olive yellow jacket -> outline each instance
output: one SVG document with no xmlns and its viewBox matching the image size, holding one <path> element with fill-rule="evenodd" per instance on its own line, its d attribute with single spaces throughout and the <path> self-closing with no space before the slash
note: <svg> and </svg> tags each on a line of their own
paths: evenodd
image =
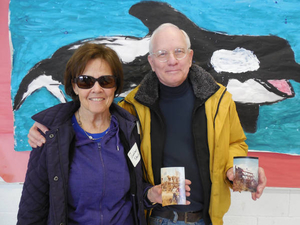
<svg viewBox="0 0 300 225">
<path fill-rule="evenodd" d="M 248 147 L 245 142 L 246 138 L 242 129 L 234 101 L 232 99 L 232 95 L 227 91 L 225 87 L 220 84 L 215 84 L 219 86 L 218 90 L 211 95 L 205 102 L 205 111 L 207 119 L 207 132 L 208 144 L 210 155 L 210 166 L 211 192 L 209 208 L 209 214 L 213 225 L 223 225 L 223 215 L 228 211 L 230 204 L 230 191 L 231 183 L 227 178 L 226 173 L 229 168 L 233 167 L 233 156 L 247 156 Z M 147 84 L 142 83 L 127 95 L 124 100 L 118 104 L 138 118 L 140 125 L 141 146 L 140 147 L 142 156 L 149 181 L 154 185 L 154 180 L 152 168 L 151 143 L 151 123 L 150 109 L 135 98 L 140 87 Z M 195 71 L 197 77 L 200 72 L 200 79 L 191 79 L 189 73 L 189 78 L 195 90 L 195 83 L 199 83 L 199 87 L 201 87 L 202 77 L 206 77 L 210 75 L 197 66 L 193 65 L 191 70 Z M 144 96 L 145 99 L 150 96 Z M 152 95 L 149 99 L 151 102 Z"/>
</svg>

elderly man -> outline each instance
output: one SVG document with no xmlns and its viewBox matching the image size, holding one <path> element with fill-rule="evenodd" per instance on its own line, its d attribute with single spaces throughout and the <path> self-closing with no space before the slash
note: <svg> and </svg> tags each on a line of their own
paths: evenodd
<svg viewBox="0 0 300 225">
<path fill-rule="evenodd" d="M 155 204 L 154 193 L 148 194 L 148 200 L 154 204 L 149 220 L 149 224 L 160 224 L 167 220 L 171 224 L 187 224 L 223 225 L 223 217 L 230 205 L 230 188 L 233 178 L 233 156 L 247 156 L 248 147 L 245 142 L 246 139 L 238 117 L 235 105 L 230 93 L 220 84 L 216 83 L 212 76 L 200 67 L 192 64 L 193 52 L 188 35 L 173 24 L 166 23 L 160 26 L 155 30 L 150 40 L 148 60 L 152 69 L 145 77 L 139 86 L 129 93 L 119 104 L 124 108 L 137 117 L 140 123 L 141 153 L 145 165 L 144 170 L 145 179 L 154 185 L 160 184 L 160 171 L 162 167 L 185 167 L 186 178 L 192 181 L 188 205 L 173 205 L 164 207 L 160 204 Z M 252 193 L 253 200 L 259 199 L 266 184 L 266 177 L 263 169 L 259 167 L 259 185 L 256 193 Z M 47 129 L 39 124 L 32 127 L 29 134 L 29 143 L 33 146 L 41 144 L 41 137 L 36 130 L 37 125 L 42 130 Z"/>
</svg>

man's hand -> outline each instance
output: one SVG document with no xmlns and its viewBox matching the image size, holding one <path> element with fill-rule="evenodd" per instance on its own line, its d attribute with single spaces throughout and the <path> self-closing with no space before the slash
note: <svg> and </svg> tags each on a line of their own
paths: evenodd
<svg viewBox="0 0 300 225">
<path fill-rule="evenodd" d="M 158 203 L 162 204 L 162 193 L 161 184 L 159 185 L 154 186 L 148 190 L 147 196 L 150 202 L 154 203 Z M 187 179 L 185 181 L 185 185 L 186 195 L 187 197 L 190 196 L 190 190 L 191 190 L 189 186 L 191 183 L 191 181 Z M 186 205 L 189 205 L 190 203 L 191 202 L 187 200 L 186 203 Z"/>
<path fill-rule="evenodd" d="M 259 199 L 262 194 L 267 182 L 267 177 L 266 179 L 265 173 L 263 168 L 259 167 L 258 170 L 258 182 L 257 191 L 252 193 L 252 198 L 254 201 L 258 199 Z M 233 168 L 230 168 L 227 172 L 227 178 L 231 181 L 233 181 L 234 176 L 233 172 Z"/>
<path fill-rule="evenodd" d="M 234 177 L 233 168 L 231 167 L 227 172 L 227 178 L 231 181 L 233 181 Z"/>
<path fill-rule="evenodd" d="M 264 188 L 265 188 L 267 183 L 267 179 L 265 175 L 264 169 L 260 167 L 259 166 L 258 173 L 258 182 L 257 191 L 253 193 L 252 194 L 252 198 L 254 201 L 258 199 L 259 199 L 263 192 Z"/>
<path fill-rule="evenodd" d="M 28 135 L 28 141 L 29 145 L 33 148 L 36 148 L 37 146 L 41 147 L 46 141 L 45 137 L 42 135 L 41 134 L 38 130 L 39 129 L 44 133 L 46 133 L 47 130 L 48 132 L 48 128 L 41 124 L 37 122 L 36 121 L 30 129 Z"/>
</svg>

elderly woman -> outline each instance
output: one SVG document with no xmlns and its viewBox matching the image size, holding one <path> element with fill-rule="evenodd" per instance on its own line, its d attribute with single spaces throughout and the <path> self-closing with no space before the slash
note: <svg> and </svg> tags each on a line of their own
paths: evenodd
<svg viewBox="0 0 300 225">
<path fill-rule="evenodd" d="M 31 153 L 19 208 L 18 217 L 18 224 L 115 224 L 145 224 L 144 209 L 143 205 L 148 200 L 143 197 L 150 186 L 142 182 L 141 158 L 139 152 L 139 136 L 137 132 L 136 118 L 112 102 L 114 97 L 121 92 L 123 81 L 122 65 L 116 53 L 111 49 L 102 45 L 91 44 L 87 43 L 77 49 L 67 64 L 64 79 L 65 91 L 74 100 L 67 103 L 60 104 L 34 115 L 32 119 L 50 128 L 45 137 L 47 142 L 41 147 L 33 148 Z"/>
</svg>

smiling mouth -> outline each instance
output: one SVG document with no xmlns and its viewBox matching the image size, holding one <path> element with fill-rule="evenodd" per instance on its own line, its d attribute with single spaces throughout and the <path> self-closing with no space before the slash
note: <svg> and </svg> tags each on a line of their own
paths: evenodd
<svg viewBox="0 0 300 225">
<path fill-rule="evenodd" d="M 89 100 L 99 102 L 104 100 L 104 98 L 89 98 Z"/>
<path fill-rule="evenodd" d="M 165 71 L 168 73 L 176 73 L 180 70 L 167 70 L 169 71 Z"/>
</svg>

